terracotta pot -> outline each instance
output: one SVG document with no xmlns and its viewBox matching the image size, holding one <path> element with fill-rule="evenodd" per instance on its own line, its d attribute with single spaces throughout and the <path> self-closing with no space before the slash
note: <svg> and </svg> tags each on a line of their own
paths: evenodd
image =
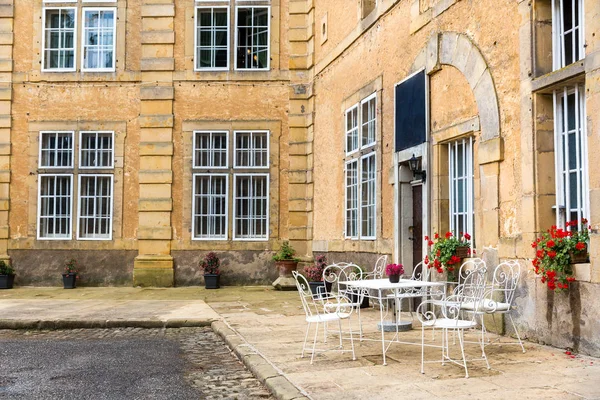
<svg viewBox="0 0 600 400">
<path fill-rule="evenodd" d="M 298 262 L 293 260 L 284 260 L 282 261 L 276 261 L 275 265 L 279 272 L 279 276 L 282 277 L 286 276 L 290 276 L 292 275 L 292 271 L 296 271 Z"/>
</svg>

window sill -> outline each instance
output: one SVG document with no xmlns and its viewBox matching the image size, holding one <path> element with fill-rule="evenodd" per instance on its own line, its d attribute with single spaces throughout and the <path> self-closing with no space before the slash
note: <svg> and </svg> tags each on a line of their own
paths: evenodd
<svg viewBox="0 0 600 400">
<path fill-rule="evenodd" d="M 551 94 L 553 90 L 571 83 L 580 82 L 584 80 L 585 69 L 584 60 L 580 60 L 559 70 L 553 71 L 549 73 L 533 79 L 532 82 L 532 92 L 535 92 Z"/>
</svg>

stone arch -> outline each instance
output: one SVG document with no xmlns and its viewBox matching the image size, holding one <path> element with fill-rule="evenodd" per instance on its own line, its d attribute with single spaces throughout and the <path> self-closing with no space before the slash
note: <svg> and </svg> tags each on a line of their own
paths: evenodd
<svg viewBox="0 0 600 400">
<path fill-rule="evenodd" d="M 440 32 L 432 35 L 427 44 L 419 54 L 412 65 L 409 74 L 424 68 L 428 76 L 440 69 L 442 65 L 450 65 L 459 70 L 466 78 L 474 94 L 478 109 L 481 129 L 481 140 L 485 141 L 500 137 L 500 116 L 498 99 L 491 74 L 486 62 L 478 48 L 466 35 L 453 32 Z"/>
<path fill-rule="evenodd" d="M 478 242 L 485 250 L 483 257 L 491 265 L 497 265 L 497 247 L 499 243 L 500 231 L 499 204 L 499 165 L 503 158 L 503 144 L 501 134 L 499 104 L 495 87 L 490 70 L 478 47 L 464 34 L 453 32 L 437 32 L 430 37 L 427 44 L 417 56 L 411 68 L 409 74 L 424 68 L 428 76 L 440 70 L 444 64 L 455 68 L 464 75 L 474 95 L 478 114 L 478 124 L 470 129 L 478 129 L 480 138 L 475 165 L 480 167 L 479 185 L 481 193 L 486 195 L 480 201 L 479 217 L 487 226 Z M 493 225 L 497 229 L 490 229 Z"/>
</svg>

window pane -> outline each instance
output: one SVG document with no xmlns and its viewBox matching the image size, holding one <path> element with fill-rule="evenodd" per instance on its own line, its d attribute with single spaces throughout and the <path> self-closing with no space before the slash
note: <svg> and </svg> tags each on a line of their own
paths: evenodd
<svg viewBox="0 0 600 400">
<path fill-rule="evenodd" d="M 239 69 L 268 69 L 269 61 L 269 9 L 265 7 L 250 7 L 248 8 L 237 8 L 237 63 L 236 67 Z"/>
<path fill-rule="evenodd" d="M 38 219 L 39 223 L 38 230 L 39 237 L 42 239 L 69 239 L 71 235 L 71 205 L 72 201 L 71 192 L 71 176 L 57 175 L 41 175 L 39 178 L 39 212 Z"/>
<path fill-rule="evenodd" d="M 228 194 L 227 185 L 227 175 L 194 174 L 194 197 L 193 214 L 192 216 L 194 224 L 193 239 L 227 239 L 227 198 Z"/>
<path fill-rule="evenodd" d="M 195 138 L 194 159 L 194 168 L 206 168 L 211 167 L 218 168 L 227 167 L 228 165 L 227 150 L 228 152 L 227 131 L 194 131 Z"/>
<path fill-rule="evenodd" d="M 268 239 L 268 176 L 264 175 L 234 175 L 235 179 L 235 191 L 234 195 L 235 211 L 234 222 L 235 232 L 235 238 L 240 239 Z"/>
<path fill-rule="evenodd" d="M 204 68 L 226 68 L 227 64 L 229 44 L 228 43 L 228 14 L 226 8 L 200 8 L 197 10 L 196 43 L 196 60 L 195 64 L 197 69 Z"/>
<path fill-rule="evenodd" d="M 246 167 L 255 168 L 259 167 L 264 168 L 269 167 L 269 155 L 268 153 L 269 131 L 251 131 L 253 132 L 240 131 L 234 132 L 235 138 L 235 167 Z"/>
<path fill-rule="evenodd" d="M 42 132 L 40 140 L 40 167 L 43 168 L 62 167 L 69 168 L 73 167 L 72 163 L 73 149 L 73 132 Z"/>
<path fill-rule="evenodd" d="M 84 55 L 83 68 L 88 69 L 114 69 L 113 60 L 114 49 L 113 32 L 115 25 L 114 10 L 84 10 L 84 36 L 83 51 Z"/>
<path fill-rule="evenodd" d="M 355 160 L 346 164 L 346 211 L 345 215 L 346 221 L 346 237 L 354 238 L 358 236 L 358 161 Z"/>
<path fill-rule="evenodd" d="M 112 175 L 81 175 L 79 183 L 79 206 L 80 204 L 78 227 L 79 239 L 111 239 L 112 215 Z"/>
<path fill-rule="evenodd" d="M 75 9 L 71 8 L 64 8 L 62 9 L 45 9 L 45 16 L 44 39 L 44 47 L 43 51 L 44 57 L 44 63 L 43 67 L 46 69 L 74 69 L 74 56 L 75 52 L 74 48 L 75 22 Z"/>
</svg>

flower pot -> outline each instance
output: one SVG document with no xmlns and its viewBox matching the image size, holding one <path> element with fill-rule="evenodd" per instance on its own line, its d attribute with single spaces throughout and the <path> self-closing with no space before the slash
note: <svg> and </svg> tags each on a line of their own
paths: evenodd
<svg viewBox="0 0 600 400">
<path fill-rule="evenodd" d="M 76 288 L 76 279 L 77 275 L 73 273 L 68 273 L 70 274 L 62 274 L 63 279 L 63 283 L 64 289 L 72 289 Z"/>
<path fill-rule="evenodd" d="M 579 253 L 569 252 L 570 256 L 571 264 L 585 263 L 589 262 L 589 255 L 590 254 L 585 251 Z"/>
<path fill-rule="evenodd" d="M 396 275 L 389 275 L 388 277 L 390 282 L 393 283 L 398 283 L 400 279 L 400 275 L 398 274 Z"/>
<path fill-rule="evenodd" d="M 363 298 L 361 303 L 360 306 L 361 309 L 370 307 L 369 306 L 369 297 L 367 297 L 366 294 Z M 358 296 L 357 294 L 353 294 L 352 293 L 351 298 L 352 303 L 357 303 L 358 301 Z"/>
<path fill-rule="evenodd" d="M 327 290 L 325 286 L 325 282 L 320 281 L 322 282 L 309 282 L 310 289 L 312 294 L 314 298 L 319 298 L 319 296 L 322 296 L 327 294 Z"/>
<path fill-rule="evenodd" d="M 13 274 L 11 275 L 0 275 L 0 289 L 12 289 L 13 287 L 14 279 L 15 275 Z"/>
<path fill-rule="evenodd" d="M 468 258 L 469 256 L 469 247 L 466 246 L 456 247 L 456 253 L 455 251 L 456 256 L 462 259 L 464 258 Z"/>
<path fill-rule="evenodd" d="M 220 274 L 204 274 L 205 286 L 206 289 L 219 289 L 220 287 Z"/>
<path fill-rule="evenodd" d="M 275 264 L 279 272 L 279 276 L 282 277 L 291 277 L 292 275 L 292 271 L 296 271 L 298 262 L 293 260 L 283 260 L 281 261 L 276 261 Z"/>
</svg>

